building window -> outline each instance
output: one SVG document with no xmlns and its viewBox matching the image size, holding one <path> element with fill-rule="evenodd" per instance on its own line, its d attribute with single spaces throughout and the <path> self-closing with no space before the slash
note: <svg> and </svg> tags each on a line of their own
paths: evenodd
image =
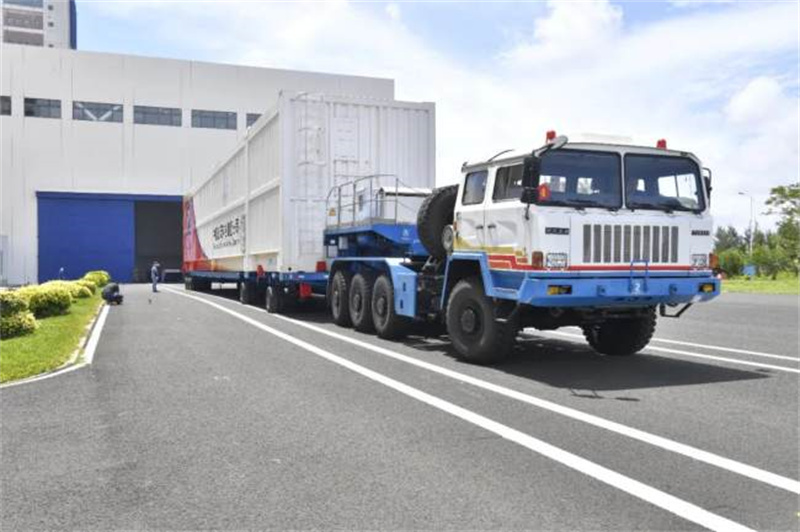
<svg viewBox="0 0 800 532">
<path fill-rule="evenodd" d="M 54 28 L 54 23 L 52 22 L 48 22 L 48 27 L 52 28 L 53 26 Z"/>
<path fill-rule="evenodd" d="M 246 127 L 250 127 L 261 117 L 261 113 L 247 113 L 246 118 Z"/>
<path fill-rule="evenodd" d="M 142 106 L 134 106 L 134 123 L 139 124 L 146 124 L 170 126 L 175 126 L 180 127 L 182 124 L 181 109 L 177 108 Z"/>
<path fill-rule="evenodd" d="M 43 29 L 43 14 L 40 12 L 35 12 L 3 8 L 4 25 L 7 27 L 12 27 L 37 30 Z"/>
<path fill-rule="evenodd" d="M 192 128 L 203 128 L 224 129 L 233 130 L 237 129 L 237 114 L 233 112 L 210 111 L 204 110 L 192 110 Z"/>
<path fill-rule="evenodd" d="M 12 108 L 11 104 L 11 100 L 10 96 L 0 96 L 0 115 L 10 116 Z"/>
<path fill-rule="evenodd" d="M 26 31 L 20 31 L 4 29 L 3 36 L 3 42 L 15 44 L 42 46 L 44 45 L 44 37 L 43 33 L 37 33 Z"/>
<path fill-rule="evenodd" d="M 24 116 L 29 117 L 54 118 L 61 118 L 61 101 L 59 100 L 44 99 L 40 98 L 24 98 Z"/>
<path fill-rule="evenodd" d="M 75 101 L 73 104 L 73 114 L 72 116 L 74 120 L 79 120 L 99 122 L 122 122 L 123 118 L 123 109 L 121 104 L 112 104 L 92 102 L 85 102 Z"/>
<path fill-rule="evenodd" d="M 17 5 L 26 7 L 37 8 L 42 9 L 44 4 L 43 0 L 2 0 L 3 4 L 12 5 Z"/>
</svg>

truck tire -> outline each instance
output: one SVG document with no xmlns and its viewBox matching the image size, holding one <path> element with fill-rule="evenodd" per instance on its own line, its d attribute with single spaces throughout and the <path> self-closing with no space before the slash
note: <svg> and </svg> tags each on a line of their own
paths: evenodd
<svg viewBox="0 0 800 532">
<path fill-rule="evenodd" d="M 644 316 L 635 318 L 614 320 L 599 324 L 588 325 L 583 327 L 584 336 L 593 349 L 602 354 L 612 356 L 629 356 L 637 353 L 647 346 L 655 331 L 656 319 L 655 307 L 649 308 Z"/>
<path fill-rule="evenodd" d="M 239 299 L 240 303 L 244 305 L 248 305 L 252 304 L 254 298 L 253 297 L 254 287 L 250 283 L 244 282 L 239 283 Z"/>
<path fill-rule="evenodd" d="M 352 324 L 350 317 L 349 306 L 349 299 L 350 277 L 344 271 L 340 270 L 334 274 L 331 283 L 329 296 L 331 313 L 334 323 L 342 327 L 350 327 Z"/>
<path fill-rule="evenodd" d="M 265 299 L 265 308 L 268 313 L 277 314 L 283 312 L 283 297 L 278 288 L 271 285 L 267 287 Z"/>
<path fill-rule="evenodd" d="M 431 256 L 437 259 L 444 259 L 447 254 L 442 238 L 445 227 L 453 223 L 454 213 L 458 190 L 458 184 L 436 189 L 423 202 L 418 212 L 417 221 L 417 228 L 419 239 Z"/>
<path fill-rule="evenodd" d="M 361 332 L 374 332 L 374 325 L 372 317 L 372 291 L 373 283 L 372 279 L 363 273 L 358 273 L 353 277 L 349 292 L 349 307 L 350 319 L 355 329 Z"/>
<path fill-rule="evenodd" d="M 457 358 L 466 362 L 478 364 L 487 364 L 500 362 L 509 355 L 513 347 L 517 333 L 516 321 L 500 321 L 496 319 L 494 305 L 485 294 L 481 281 L 476 276 L 458 282 L 450 294 L 446 315 L 447 330 L 451 341 L 457 352 Z"/>
<path fill-rule="evenodd" d="M 396 339 L 404 337 L 407 333 L 412 321 L 410 318 L 398 315 L 395 310 L 394 301 L 394 291 L 392 281 L 388 275 L 383 274 L 378 277 L 373 287 L 371 308 L 374 327 L 378 336 L 385 339 Z"/>
<path fill-rule="evenodd" d="M 184 280 L 185 289 L 188 291 L 194 291 L 195 289 L 193 279 L 190 277 L 185 277 Z"/>
</svg>

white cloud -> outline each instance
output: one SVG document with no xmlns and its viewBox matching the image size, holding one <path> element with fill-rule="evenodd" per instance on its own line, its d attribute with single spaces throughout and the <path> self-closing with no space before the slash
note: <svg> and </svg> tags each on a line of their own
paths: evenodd
<svg viewBox="0 0 800 532">
<path fill-rule="evenodd" d="M 627 28 L 623 8 L 605 2 L 551 2 L 544 16 L 531 21 L 532 38 L 497 52 L 496 60 L 462 63 L 439 53 L 414 32 L 414 20 L 401 15 L 398 3 L 376 11 L 359 4 L 340 1 L 323 3 L 191 3 L 177 2 L 94 6 L 110 16 L 140 20 L 162 42 L 208 51 L 215 59 L 229 62 L 395 78 L 398 98 L 437 102 L 437 173 L 440 184 L 456 180 L 462 161 L 482 158 L 508 147 L 532 148 L 543 140 L 545 130 L 607 132 L 647 139 L 668 138 L 670 146 L 694 151 L 715 172 L 714 212 L 720 222 L 746 226 L 749 213 L 737 191 L 745 188 L 763 201 L 770 187 L 798 179 L 798 128 L 796 71 L 774 72 L 775 64 L 797 62 L 797 4 L 785 3 L 732 5 L 712 10 L 686 9 L 669 19 Z"/>
</svg>

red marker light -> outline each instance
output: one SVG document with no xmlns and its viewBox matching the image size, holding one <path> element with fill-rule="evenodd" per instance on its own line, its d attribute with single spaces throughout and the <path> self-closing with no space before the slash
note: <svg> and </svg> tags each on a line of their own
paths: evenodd
<svg viewBox="0 0 800 532">
<path fill-rule="evenodd" d="M 306 283 L 300 283 L 298 293 L 299 291 L 299 299 L 309 299 L 312 295 L 312 288 L 310 284 Z"/>
<path fill-rule="evenodd" d="M 546 132 L 546 142 L 550 142 L 554 140 L 556 137 L 556 131 L 554 130 L 550 130 Z"/>
<path fill-rule="evenodd" d="M 316 264 L 315 271 L 318 273 L 326 272 L 327 270 L 327 265 L 326 261 L 317 261 Z"/>
<path fill-rule="evenodd" d="M 550 187 L 546 184 L 540 184 L 537 189 L 537 195 L 538 201 L 548 201 L 551 197 L 551 192 Z"/>
<path fill-rule="evenodd" d="M 657 143 L 656 147 L 660 149 L 667 149 L 667 141 L 664 139 L 659 139 L 657 142 Z"/>
</svg>

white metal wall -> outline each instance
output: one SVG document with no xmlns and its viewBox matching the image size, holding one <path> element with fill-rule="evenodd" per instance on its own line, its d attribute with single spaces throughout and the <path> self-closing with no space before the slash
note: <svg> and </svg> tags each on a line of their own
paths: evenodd
<svg viewBox="0 0 800 532">
<path fill-rule="evenodd" d="M 280 91 L 320 91 L 390 100 L 394 95 L 392 80 L 194 62 L 4 44 L 0 49 L 0 94 L 12 97 L 12 116 L 0 116 L 0 238 L 7 237 L 4 270 L 11 285 L 37 281 L 37 244 L 36 191 L 94 192 L 180 195 L 207 177 L 216 163 L 227 156 L 246 132 L 245 113 L 262 113 L 275 105 Z M 123 124 L 72 121 L 73 100 L 124 104 Z M 133 105 L 172 107 L 182 108 L 182 127 L 133 124 Z M 191 128 L 191 109 L 237 111 L 239 124 L 235 131 Z M 62 104 L 62 119 L 28 118 L 23 116 L 24 97 L 59 99 Z"/>
</svg>

